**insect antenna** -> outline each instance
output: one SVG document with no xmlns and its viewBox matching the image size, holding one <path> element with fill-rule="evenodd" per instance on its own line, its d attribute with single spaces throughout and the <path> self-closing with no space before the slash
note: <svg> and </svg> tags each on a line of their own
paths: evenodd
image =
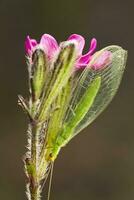
<svg viewBox="0 0 134 200">
<path fill-rule="evenodd" d="M 51 170 L 51 165 L 50 165 L 45 177 L 45 179 L 44 179 L 42 184 L 41 191 L 42 191 L 46 183 Z"/>
<path fill-rule="evenodd" d="M 52 162 L 50 167 L 51 173 L 50 171 L 50 176 L 48 189 L 47 200 L 50 200 L 51 191 L 52 185 L 52 180 L 53 174 L 54 162 Z"/>
</svg>

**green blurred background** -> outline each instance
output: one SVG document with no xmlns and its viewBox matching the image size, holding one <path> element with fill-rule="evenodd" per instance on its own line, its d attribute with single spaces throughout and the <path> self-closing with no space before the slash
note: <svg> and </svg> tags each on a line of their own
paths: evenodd
<svg viewBox="0 0 134 200">
<path fill-rule="evenodd" d="M 17 105 L 17 94 L 27 95 L 27 71 L 25 62 L 24 47 L 24 41 L 27 34 L 38 39 L 44 33 L 49 33 L 56 37 L 58 41 L 65 40 L 70 34 L 75 33 L 81 34 L 85 37 L 87 42 L 85 52 L 88 48 L 90 39 L 95 36 L 98 40 L 98 49 L 107 45 L 114 44 L 118 44 L 129 50 L 129 58 L 126 69 L 120 89 L 118 93 L 108 108 L 91 126 L 86 129 L 63 149 L 55 165 L 51 199 L 58 200 L 81 200 L 85 199 L 94 200 L 126 200 L 134 198 L 134 124 L 133 118 L 134 114 L 134 60 L 133 50 L 134 42 L 134 1 L 126 0 L 95 0 L 52 0 L 0 0 L 0 90 L 1 94 L 0 99 L 0 200 L 22 200 L 26 199 L 24 191 L 25 189 L 25 179 L 23 171 L 22 155 L 25 153 L 27 121 L 26 117 Z M 44 200 L 46 199 L 44 194 Z"/>
</svg>

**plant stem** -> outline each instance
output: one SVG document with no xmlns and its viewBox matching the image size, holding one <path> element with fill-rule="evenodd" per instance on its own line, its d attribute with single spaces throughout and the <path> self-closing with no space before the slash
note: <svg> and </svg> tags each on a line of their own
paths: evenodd
<svg viewBox="0 0 134 200">
<path fill-rule="evenodd" d="M 40 138 L 42 134 L 45 135 L 45 131 L 42 131 L 42 128 L 43 124 L 37 122 L 33 120 L 32 120 L 29 125 L 28 138 L 28 150 L 30 150 L 26 153 L 25 162 L 25 171 L 28 179 L 27 186 L 27 196 L 28 200 L 41 200 L 41 196 L 43 179 L 46 180 L 48 176 L 49 171 L 48 168 L 50 166 L 50 162 L 48 162 L 45 158 L 45 154 L 46 150 L 44 149 L 45 150 L 41 158 L 41 151 L 45 142 L 45 137 L 43 141 L 42 142 Z"/>
<path fill-rule="evenodd" d="M 32 123 L 32 138 L 31 153 L 31 159 L 33 167 L 33 173 L 31 185 L 31 200 L 39 200 L 40 198 L 40 188 L 39 190 L 40 185 L 40 181 L 38 179 L 38 160 L 39 148 L 38 150 L 39 146 L 39 140 L 38 142 L 39 134 L 39 127 L 37 123 L 35 122 L 36 123 Z"/>
<path fill-rule="evenodd" d="M 27 167 L 28 181 L 28 199 L 31 200 L 40 200 L 40 192 L 41 194 L 40 187 L 40 180 L 38 178 L 38 168 L 39 146 L 39 139 L 40 127 L 36 122 L 32 121 L 30 124 L 30 132 L 31 130 L 30 137 L 30 144 L 31 144 L 29 148 L 30 148 L 30 163 L 26 163 Z"/>
</svg>

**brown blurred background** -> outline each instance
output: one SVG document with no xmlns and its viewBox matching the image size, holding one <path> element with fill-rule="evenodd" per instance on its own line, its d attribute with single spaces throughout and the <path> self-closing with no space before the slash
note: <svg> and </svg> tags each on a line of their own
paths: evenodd
<svg viewBox="0 0 134 200">
<path fill-rule="evenodd" d="M 27 34 L 38 39 L 44 33 L 49 33 L 55 36 L 58 41 L 65 40 L 70 34 L 75 33 L 81 34 L 86 38 L 87 44 L 85 49 L 87 49 L 91 38 L 95 36 L 98 40 L 98 49 L 114 43 L 122 46 L 129 51 L 129 57 L 126 69 L 120 89 L 118 93 L 108 108 L 91 126 L 86 129 L 63 149 L 55 165 L 52 194 L 51 199 L 58 200 L 84 200 L 126 200 L 134 198 L 134 105 L 133 107 L 134 99 L 134 38 L 134 0 L 128 0 L 66 0 L 0 0 L 0 91 L 1 95 L 0 100 L 0 200 L 22 200 L 26 199 L 24 191 L 25 187 L 22 158 L 25 151 L 27 122 L 26 117 L 17 105 L 17 94 L 27 95 L 27 74 L 24 51 L 24 41 Z"/>
</svg>

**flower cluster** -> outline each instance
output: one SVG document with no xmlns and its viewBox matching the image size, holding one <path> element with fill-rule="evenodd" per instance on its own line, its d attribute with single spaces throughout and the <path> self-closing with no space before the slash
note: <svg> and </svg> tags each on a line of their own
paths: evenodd
<svg viewBox="0 0 134 200">
<path fill-rule="evenodd" d="M 26 54 L 30 57 L 32 57 L 33 52 L 37 49 L 42 49 L 50 62 L 52 61 L 55 56 L 60 50 L 60 45 L 59 45 L 54 37 L 48 34 L 44 34 L 41 38 L 40 42 L 38 43 L 35 39 L 31 39 L 28 35 L 25 42 L 25 46 Z M 66 43 L 74 43 L 76 47 L 77 53 L 75 67 L 78 69 L 84 68 L 89 64 L 96 49 L 97 45 L 97 40 L 94 38 L 91 40 L 89 50 L 86 54 L 83 55 L 82 53 L 85 45 L 85 39 L 80 35 L 76 34 L 72 34 L 65 42 Z M 100 69 L 107 62 L 111 55 L 112 54 L 108 51 L 104 51 L 103 54 L 96 62 L 93 66 L 96 69 Z"/>
</svg>

